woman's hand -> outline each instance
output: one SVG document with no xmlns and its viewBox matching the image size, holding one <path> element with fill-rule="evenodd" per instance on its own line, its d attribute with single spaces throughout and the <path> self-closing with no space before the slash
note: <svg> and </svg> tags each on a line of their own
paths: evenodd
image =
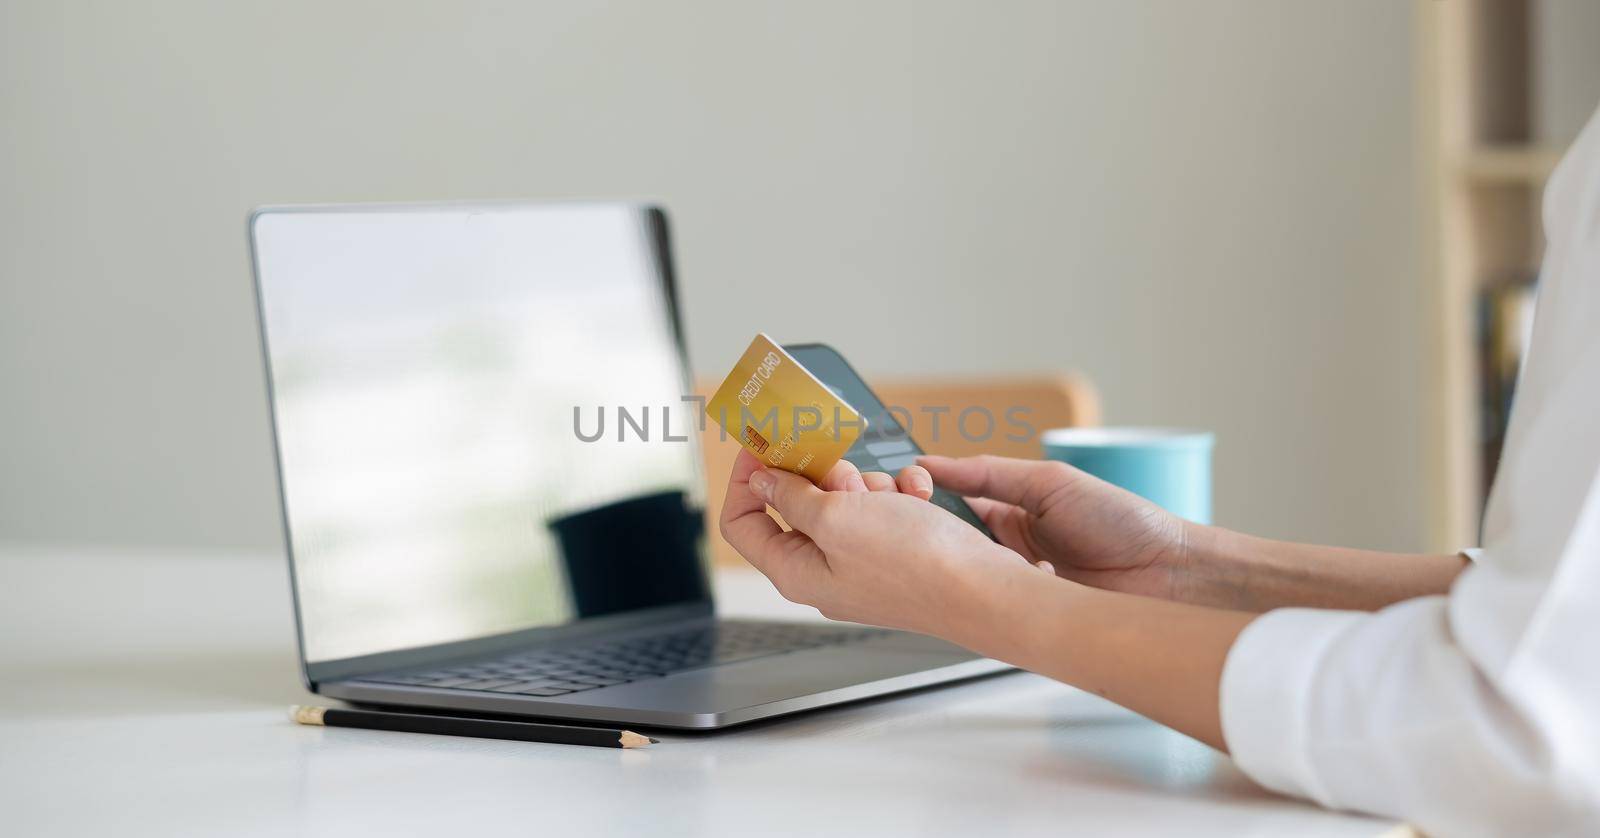
<svg viewBox="0 0 1600 838">
<path fill-rule="evenodd" d="M 798 475 L 763 468 L 755 457 L 742 451 L 732 473 L 721 521 L 722 534 L 790 600 L 818 607 L 824 616 L 909 630 L 940 637 L 978 652 L 1092 691 L 1218 747 L 1223 746 L 1218 703 L 1220 676 L 1228 648 L 1252 616 L 1099 590 L 1063 581 L 1032 567 L 1017 552 L 995 543 L 951 513 L 912 494 L 889 490 L 887 475 L 862 475 L 846 464 L 829 473 L 821 489 Z M 981 504 L 1014 544 L 1023 537 L 1000 503 Z M 769 503 L 795 528 L 785 531 L 766 511 Z M 900 485 L 916 487 L 916 472 L 900 474 Z"/>
<path fill-rule="evenodd" d="M 771 580 L 786 599 L 813 606 L 829 618 L 906 629 L 962 642 L 972 632 L 985 598 L 976 592 L 1007 570 L 1037 574 L 1016 553 L 997 545 L 966 523 L 926 500 L 933 484 L 924 470 L 912 466 L 895 479 L 880 473 L 859 474 L 846 462 L 832 470 L 820 489 L 801 476 L 763 467 L 757 458 L 742 450 L 734 467 L 720 521 L 721 532 L 731 545 Z M 793 529 L 785 531 L 766 511 L 770 504 Z"/>
<path fill-rule="evenodd" d="M 962 458 L 925 456 L 918 459 L 941 487 L 969 497 L 969 503 L 1003 544 L 1033 563 L 1048 562 L 1060 577 L 1100 588 L 1172 599 L 1182 598 L 1178 587 L 1187 566 L 1194 526 L 1151 502 L 1061 462 L 1024 460 L 989 456 Z"/>
</svg>

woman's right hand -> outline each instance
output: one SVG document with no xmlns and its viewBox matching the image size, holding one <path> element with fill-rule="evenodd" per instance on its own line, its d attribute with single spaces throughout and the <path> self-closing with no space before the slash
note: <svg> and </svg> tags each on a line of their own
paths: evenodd
<svg viewBox="0 0 1600 838">
<path fill-rule="evenodd" d="M 917 459 L 939 486 L 964 496 L 1002 544 L 1034 563 L 1048 562 L 1059 577 L 1105 589 L 1171 599 L 1181 598 L 1180 586 L 1189 557 L 1190 544 L 1199 525 L 1185 521 L 1143 498 L 1058 461 L 1039 461 L 986 456 L 959 458 L 924 456 Z"/>
</svg>

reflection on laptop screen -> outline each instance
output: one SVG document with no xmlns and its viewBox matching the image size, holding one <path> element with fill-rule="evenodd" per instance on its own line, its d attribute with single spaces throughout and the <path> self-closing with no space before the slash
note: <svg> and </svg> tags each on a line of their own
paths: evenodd
<svg viewBox="0 0 1600 838">
<path fill-rule="evenodd" d="M 645 211 L 637 207 L 554 205 L 458 208 L 267 211 L 256 218 L 254 233 L 284 495 L 307 661 L 317 662 L 473 638 L 705 597 L 699 546 L 700 479 L 692 444 L 661 441 L 661 412 L 671 405 L 674 419 L 695 413 L 680 402 L 685 378 Z M 648 443 L 632 430 L 619 442 L 616 407 L 652 414 Z M 575 429 L 574 407 L 582 408 L 582 435 L 592 436 L 602 415 L 606 433 L 586 443 Z"/>
</svg>

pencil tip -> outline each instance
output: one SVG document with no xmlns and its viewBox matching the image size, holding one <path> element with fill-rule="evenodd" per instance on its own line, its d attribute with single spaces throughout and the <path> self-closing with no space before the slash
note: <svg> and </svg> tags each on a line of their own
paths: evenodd
<svg viewBox="0 0 1600 838">
<path fill-rule="evenodd" d="M 620 743 L 622 748 L 636 748 L 645 746 L 651 744 L 655 744 L 658 740 L 629 731 L 622 731 L 620 737 Z"/>
<path fill-rule="evenodd" d="M 288 713 L 291 720 L 299 724 L 306 725 L 320 726 L 324 724 L 323 714 L 327 708 L 299 705 L 292 705 Z"/>
</svg>

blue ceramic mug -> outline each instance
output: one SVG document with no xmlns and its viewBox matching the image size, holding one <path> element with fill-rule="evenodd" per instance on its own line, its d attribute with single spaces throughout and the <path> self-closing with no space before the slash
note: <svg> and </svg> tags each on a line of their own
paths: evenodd
<svg viewBox="0 0 1600 838">
<path fill-rule="evenodd" d="M 1181 517 L 1203 524 L 1211 523 L 1212 497 L 1211 466 L 1214 434 L 1201 431 L 1155 428 L 1108 428 L 1086 427 L 1047 430 L 1041 436 L 1045 458 L 1065 462 L 1106 481 L 1145 497 Z"/>
</svg>

